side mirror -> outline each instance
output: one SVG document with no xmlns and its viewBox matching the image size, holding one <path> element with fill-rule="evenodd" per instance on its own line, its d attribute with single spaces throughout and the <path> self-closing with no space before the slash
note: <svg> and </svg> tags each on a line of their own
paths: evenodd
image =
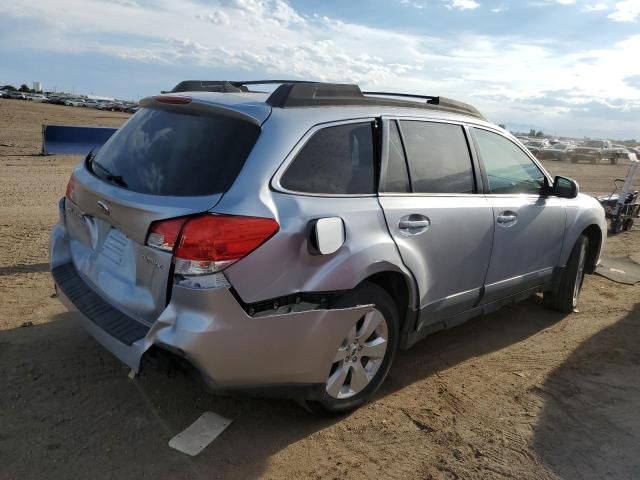
<svg viewBox="0 0 640 480">
<path fill-rule="evenodd" d="M 567 177 L 559 176 L 554 177 L 554 183 L 551 189 L 551 194 L 563 198 L 576 198 L 579 192 L 579 187 L 576 181 Z"/>
<path fill-rule="evenodd" d="M 329 217 L 327 218 L 321 218 L 310 221 L 308 225 L 308 250 L 311 255 L 326 255 L 334 253 L 344 244 L 345 238 L 345 232 L 343 220 L 339 217 Z"/>
</svg>

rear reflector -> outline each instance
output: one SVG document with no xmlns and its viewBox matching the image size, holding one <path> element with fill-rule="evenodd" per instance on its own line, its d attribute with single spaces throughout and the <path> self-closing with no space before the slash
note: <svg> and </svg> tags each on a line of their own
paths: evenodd
<svg viewBox="0 0 640 480">
<path fill-rule="evenodd" d="M 172 219 L 153 223 L 147 241 L 147 245 L 167 251 L 174 251 L 175 273 L 183 275 L 199 275 L 210 274 L 221 270 L 249 254 L 274 235 L 279 230 L 279 224 L 274 219 L 266 218 L 222 215 L 201 215 L 201 216 Z"/>
<path fill-rule="evenodd" d="M 153 98 L 157 101 L 161 103 L 177 105 L 183 105 L 190 104 L 192 100 L 192 97 L 182 96 L 175 96 L 164 95 L 160 96 L 154 96 Z"/>
</svg>

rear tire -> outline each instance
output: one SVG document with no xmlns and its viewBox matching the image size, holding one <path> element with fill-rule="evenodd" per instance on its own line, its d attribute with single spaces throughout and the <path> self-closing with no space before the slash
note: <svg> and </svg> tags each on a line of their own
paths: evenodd
<svg viewBox="0 0 640 480">
<path fill-rule="evenodd" d="M 329 416 L 341 415 L 357 409 L 372 397 L 387 376 L 398 347 L 399 335 L 399 316 L 396 304 L 386 290 L 374 283 L 363 282 L 358 288 L 340 297 L 332 304 L 332 308 L 347 308 L 359 305 L 374 304 L 374 311 L 364 316 L 356 325 L 350 335 L 359 335 L 353 344 L 360 343 L 357 361 L 349 360 L 349 354 L 346 355 L 346 360 L 337 360 L 331 367 L 324 396 L 321 400 L 304 401 L 303 406 L 312 412 L 320 415 Z M 373 346 L 379 347 L 386 334 L 386 348 L 381 358 L 373 360 L 374 357 L 367 357 L 365 352 Z M 357 375 L 367 371 L 373 374 L 366 385 L 358 391 L 352 387 Z M 342 351 L 349 351 L 350 345 L 349 340 L 355 340 L 348 335 L 340 346 L 336 346 L 338 353 L 336 360 Z M 373 333 L 367 333 L 366 322 L 371 322 L 372 317 L 377 322 L 381 322 Z M 348 371 L 341 381 L 340 390 L 336 389 L 336 378 L 341 377 L 340 372 Z"/>
<path fill-rule="evenodd" d="M 543 298 L 544 305 L 550 309 L 564 313 L 570 313 L 577 307 L 578 301 L 584 278 L 584 272 L 589 241 L 585 235 L 581 235 L 576 242 L 571 253 L 565 269 L 562 275 L 557 291 L 553 291 L 545 292 Z"/>
<path fill-rule="evenodd" d="M 632 228 L 634 224 L 634 220 L 630 218 L 627 218 L 623 223 L 623 230 L 628 231 L 630 231 Z"/>
</svg>

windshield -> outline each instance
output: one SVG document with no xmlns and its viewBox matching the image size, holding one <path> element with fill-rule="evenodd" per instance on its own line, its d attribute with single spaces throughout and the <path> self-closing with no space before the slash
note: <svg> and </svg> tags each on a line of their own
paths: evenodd
<svg viewBox="0 0 640 480">
<path fill-rule="evenodd" d="M 196 196 L 222 193 L 228 189 L 237 176 L 256 141 L 260 131 L 259 127 L 248 122 L 218 115 L 200 115 L 180 113 L 166 110 L 142 109 L 137 113 L 105 143 L 92 161 L 86 164 L 96 176 L 130 190 L 147 194 L 178 196 Z"/>
</svg>

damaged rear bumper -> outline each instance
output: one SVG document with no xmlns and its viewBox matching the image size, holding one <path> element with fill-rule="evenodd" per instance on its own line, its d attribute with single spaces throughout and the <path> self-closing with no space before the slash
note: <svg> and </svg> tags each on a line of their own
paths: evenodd
<svg viewBox="0 0 640 480">
<path fill-rule="evenodd" d="M 67 240 L 64 226 L 59 224 L 53 229 L 50 247 L 52 273 L 56 282 L 59 298 L 72 311 L 76 311 L 85 328 L 94 338 L 135 372 L 139 371 L 142 355 L 154 345 L 179 355 L 189 361 L 202 375 L 207 384 L 216 389 L 228 390 L 232 389 L 267 390 L 279 396 L 296 396 L 293 392 L 302 392 L 305 398 L 318 398 L 324 394 L 324 386 L 338 348 L 353 325 L 373 307 L 367 306 L 333 310 L 321 309 L 259 317 L 248 315 L 227 287 L 211 288 L 190 288 L 173 284 L 170 302 L 152 326 L 144 325 L 118 311 L 93 291 L 74 269 L 65 247 Z M 77 275 L 70 282 L 68 276 Z"/>
</svg>

